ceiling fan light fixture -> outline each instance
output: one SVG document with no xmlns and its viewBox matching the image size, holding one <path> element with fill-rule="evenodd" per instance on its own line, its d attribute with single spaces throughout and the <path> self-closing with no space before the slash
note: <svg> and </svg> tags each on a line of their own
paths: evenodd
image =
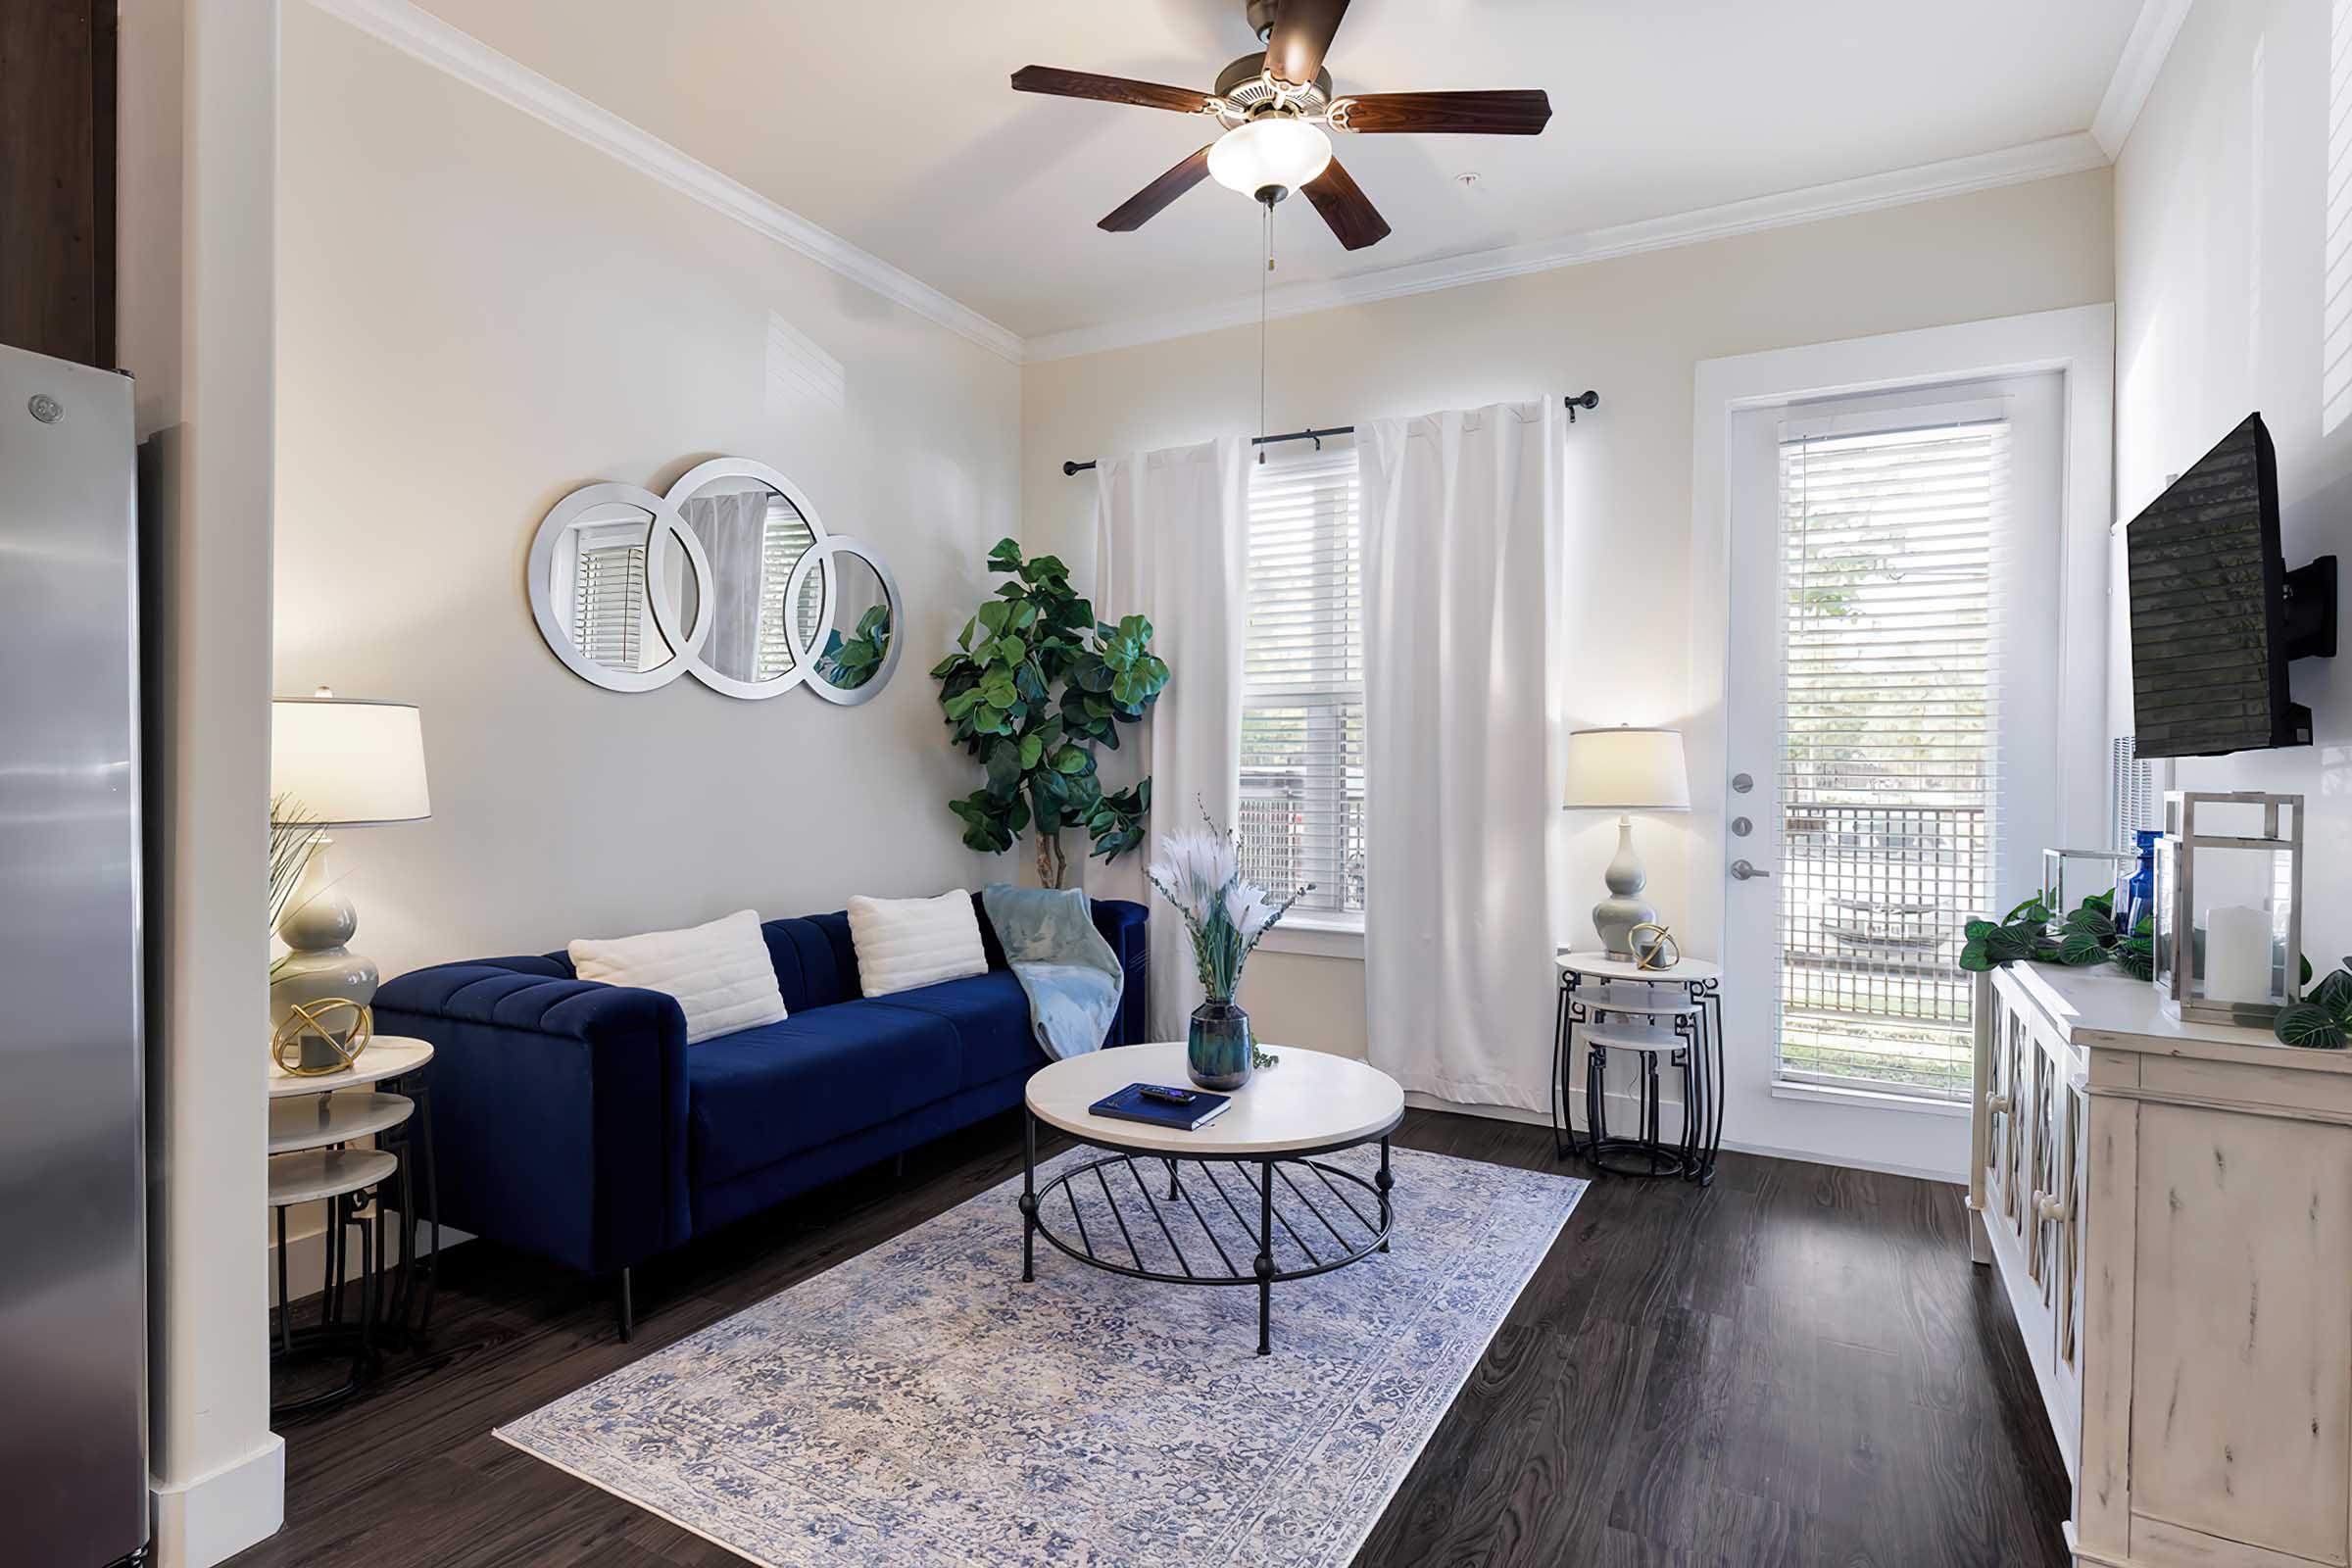
<svg viewBox="0 0 2352 1568">
<path fill-rule="evenodd" d="M 1272 189 L 1287 194 L 1319 176 L 1333 160 L 1330 139 L 1319 126 L 1286 115 L 1271 115 L 1252 120 L 1226 131 L 1209 149 L 1208 172 L 1217 182 L 1240 193 L 1262 199 L 1261 193 Z"/>
</svg>

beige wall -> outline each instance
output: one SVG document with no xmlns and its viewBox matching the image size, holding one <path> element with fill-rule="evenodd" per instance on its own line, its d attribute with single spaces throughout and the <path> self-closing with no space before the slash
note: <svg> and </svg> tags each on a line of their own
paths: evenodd
<svg viewBox="0 0 2352 1568">
<path fill-rule="evenodd" d="M 1014 869 L 969 854 L 944 802 L 972 781 L 947 747 L 925 669 L 988 586 L 978 565 L 992 541 L 1017 531 L 1018 373 L 1014 366 L 310 6 L 286 8 L 281 179 L 275 687 L 409 700 L 421 706 L 434 813 L 429 822 L 342 833 L 335 852 L 363 922 L 356 945 L 391 973 L 419 964 L 697 921 L 749 906 L 771 917 L 840 907 L 850 893 L 926 894 Z M 549 507 L 577 484 L 606 478 L 662 488 L 691 463 L 720 453 L 760 458 L 798 479 L 830 528 L 872 541 L 892 564 L 906 597 L 911 651 L 876 702 L 843 710 L 797 691 L 761 704 L 728 700 L 686 678 L 654 694 L 611 694 L 566 672 L 541 642 L 523 593 L 523 564 L 532 530 Z M 847 399 L 836 408 L 767 364 L 770 313 L 846 368 Z"/>
<path fill-rule="evenodd" d="M 2112 298 L 2111 184 L 2104 171 L 1273 322 L 1269 427 L 1284 430 L 1597 388 L 1603 405 L 1568 432 L 1567 480 L 1575 570 L 1568 631 L 1573 723 L 1688 723 L 1693 700 L 1687 643 L 1693 364 L 1701 359 L 2104 301 Z M 1251 327 L 1024 368 L 1022 434 L 1025 542 L 1063 555 L 1086 581 L 1091 575 L 1091 479 L 1062 477 L 1061 460 L 1197 440 L 1256 426 L 1256 331 Z M 1361 1053 L 1364 1024 L 1359 965 L 1351 960 L 1262 952 L 1252 962 L 1246 999 L 1266 1037 Z M 1719 847 L 1670 818 L 1641 827 L 1653 900 L 1672 922 L 1697 877 L 1719 876 Z M 1598 897 L 1614 824 L 1596 818 L 1572 833 L 1568 882 Z M 1691 951 L 1712 955 L 1711 931 Z"/>
<path fill-rule="evenodd" d="M 2250 412 L 2260 411 L 2277 444 L 2283 552 L 2290 566 L 2333 551 L 2352 568 L 2352 221 L 2344 211 L 2352 159 L 2341 128 L 2352 114 L 2352 77 L 2343 31 L 2330 38 L 2330 8 L 2304 0 L 2239 0 L 2192 9 L 2117 166 L 2117 495 L 2119 515 L 2130 517 Z M 2294 698 L 2314 710 L 2315 746 L 2179 763 L 2180 787 L 2302 792 L 2311 806 L 2304 950 L 2324 973 L 2352 948 L 2352 658 L 2297 662 L 2289 671 Z M 2343 399 L 2331 426 L 2324 385 Z"/>
</svg>

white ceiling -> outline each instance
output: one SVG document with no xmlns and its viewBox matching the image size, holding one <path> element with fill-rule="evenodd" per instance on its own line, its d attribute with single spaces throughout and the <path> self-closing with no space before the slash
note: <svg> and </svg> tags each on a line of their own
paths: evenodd
<svg viewBox="0 0 2352 1568">
<path fill-rule="evenodd" d="M 1245 197 L 1204 182 L 1135 234 L 1104 234 L 1094 221 L 1213 135 L 1212 121 L 1138 108 L 1012 93 L 1005 78 L 1030 62 L 1207 88 L 1226 61 L 1256 48 L 1238 0 L 906 0 L 888 7 L 811 0 L 421 0 L 446 22 L 1026 338 L 1255 298 L 1258 210 Z M 1277 213 L 1278 279 L 1296 286 L 1453 258 L 2033 143 L 2090 127 L 2143 0 L 1978 0 L 1967 6 L 1881 0 L 1355 0 L 1328 60 L 1337 91 L 1544 87 L 1555 116 L 1542 137 L 1336 136 L 1337 153 L 1395 228 L 1388 240 L 1349 256 L 1302 201 Z"/>
</svg>

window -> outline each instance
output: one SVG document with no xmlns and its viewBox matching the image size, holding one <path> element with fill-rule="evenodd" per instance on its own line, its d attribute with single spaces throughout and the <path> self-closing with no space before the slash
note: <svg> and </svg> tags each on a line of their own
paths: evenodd
<svg viewBox="0 0 2352 1568">
<path fill-rule="evenodd" d="M 1963 1099 L 1970 1085 L 1972 988 L 1954 961 L 1964 922 L 1994 906 L 1998 832 L 2001 622 L 1996 611 L 2011 430 L 2000 401 L 1788 424 L 1780 445 L 1782 645 L 1780 800 L 1785 828 L 1780 895 L 1780 1074 L 1784 1081 L 1865 1085 L 1934 1098 Z"/>
<path fill-rule="evenodd" d="M 1245 871 L 1277 897 L 1312 882 L 1298 909 L 1359 925 L 1364 905 L 1364 707 L 1357 475 L 1353 445 L 1327 441 L 1319 450 L 1302 444 L 1271 451 L 1251 470 L 1248 626 L 1245 662 L 1239 831 Z"/>
</svg>

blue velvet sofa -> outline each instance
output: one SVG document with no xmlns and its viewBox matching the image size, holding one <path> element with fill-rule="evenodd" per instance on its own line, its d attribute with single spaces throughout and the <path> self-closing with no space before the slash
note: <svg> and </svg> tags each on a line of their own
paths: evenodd
<svg viewBox="0 0 2352 1568">
<path fill-rule="evenodd" d="M 768 921 L 762 929 L 789 1015 L 784 1021 L 686 1046 L 681 1008 L 664 994 L 578 980 L 564 952 L 432 965 L 384 982 L 374 1004 L 378 1031 L 432 1041 L 430 1118 L 443 1221 L 616 1283 L 622 1336 L 633 1331 L 629 1269 L 697 1236 L 1021 1103 L 1025 1079 L 1047 1061 L 1032 1029 L 1025 997 L 980 910 L 987 974 L 865 1000 L 846 913 Z M 1105 1045 L 1141 1039 L 1146 990 L 1146 908 L 1124 901 L 1095 901 L 1094 919 L 1126 969 L 1125 993 Z"/>
</svg>

